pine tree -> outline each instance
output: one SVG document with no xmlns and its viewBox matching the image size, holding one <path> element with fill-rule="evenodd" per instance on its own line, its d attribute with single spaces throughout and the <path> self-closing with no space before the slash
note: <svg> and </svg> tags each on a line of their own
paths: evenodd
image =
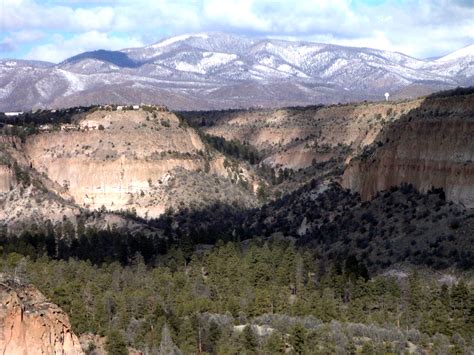
<svg viewBox="0 0 474 355">
<path fill-rule="evenodd" d="M 181 323 L 178 334 L 177 341 L 180 349 L 185 353 L 192 353 L 196 352 L 198 348 L 197 345 L 197 336 L 196 329 L 194 329 L 192 322 L 190 318 L 185 318 Z"/>
<path fill-rule="evenodd" d="M 105 345 L 105 349 L 109 355 L 127 355 L 128 353 L 127 347 L 124 339 L 122 335 L 119 331 L 115 330 L 111 330 L 107 335 L 107 339 Z"/>
<path fill-rule="evenodd" d="M 250 353 L 254 353 L 256 351 L 258 344 L 257 340 L 251 325 L 247 325 L 243 330 L 242 337 L 243 344 L 245 349 Z"/>
<path fill-rule="evenodd" d="M 462 280 L 452 287 L 451 294 L 451 298 L 452 314 L 454 321 L 454 328 L 462 334 L 468 334 L 469 328 L 469 322 L 470 312 L 472 312 L 472 296 L 470 296 L 469 291 L 464 281 Z"/>
<path fill-rule="evenodd" d="M 290 343 L 293 348 L 294 352 L 297 354 L 301 354 L 304 352 L 306 339 L 306 330 L 302 325 L 298 324 L 291 326 L 289 334 L 290 334 Z"/>
<path fill-rule="evenodd" d="M 210 324 L 208 333 L 207 338 L 208 348 L 211 353 L 215 352 L 216 346 L 221 338 L 222 332 L 219 326 L 215 321 L 211 321 Z"/>
<path fill-rule="evenodd" d="M 409 290 L 408 311 L 406 315 L 409 324 L 417 326 L 419 322 L 421 313 L 423 310 L 423 299 L 425 296 L 422 289 L 421 282 L 416 272 L 414 272 L 409 278 L 408 282 Z"/>
<path fill-rule="evenodd" d="M 452 328 L 451 321 L 449 315 L 449 311 L 443 303 L 439 300 L 435 300 L 430 306 L 429 317 L 429 323 L 428 321 L 429 328 L 424 331 L 430 335 L 433 335 L 438 332 L 448 335 L 451 335 L 453 330 Z"/>
<path fill-rule="evenodd" d="M 265 353 L 272 354 L 284 354 L 285 352 L 285 343 L 282 336 L 278 331 L 274 330 L 268 337 L 265 343 L 264 349 Z"/>
<path fill-rule="evenodd" d="M 334 291 L 329 288 L 325 288 L 319 301 L 318 307 L 317 311 L 319 316 L 323 321 L 328 322 L 334 319 L 339 319 L 339 309 L 338 304 L 335 298 Z"/>
<path fill-rule="evenodd" d="M 162 329 L 161 341 L 159 349 L 159 355 L 181 355 L 181 351 L 177 348 L 173 341 L 167 324 L 165 323 Z"/>
</svg>

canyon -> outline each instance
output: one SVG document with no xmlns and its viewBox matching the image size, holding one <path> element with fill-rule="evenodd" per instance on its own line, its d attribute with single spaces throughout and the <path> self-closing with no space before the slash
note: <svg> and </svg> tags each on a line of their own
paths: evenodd
<svg viewBox="0 0 474 355">
<path fill-rule="evenodd" d="M 339 166 L 345 172 L 340 176 L 335 177 L 344 187 L 360 193 L 364 200 L 372 199 L 376 193 L 404 183 L 413 185 L 423 193 L 433 188 L 443 188 L 448 199 L 472 209 L 474 192 L 474 142 L 473 138 L 474 94 L 463 95 L 442 97 L 431 97 L 393 102 L 384 102 L 263 110 L 243 110 L 184 113 L 182 114 L 208 134 L 220 136 L 226 139 L 246 142 L 263 152 L 263 163 L 278 169 L 287 168 L 297 171 L 336 159 L 344 163 Z"/>
<path fill-rule="evenodd" d="M 410 100 L 358 103 L 285 108 L 208 111 L 171 111 L 162 106 L 121 107 L 110 105 L 56 111 L 44 110 L 13 117 L 1 117 L 0 154 L 0 248 L 5 256 L 0 261 L 10 276 L 0 275 L 0 350 L 10 354 L 81 354 L 92 346 L 96 354 L 103 354 L 113 333 L 97 325 L 107 324 L 122 328 L 130 354 L 146 349 L 139 328 L 153 335 L 145 341 L 158 349 L 164 341 L 174 345 L 177 335 L 169 332 L 162 303 L 172 291 L 182 295 L 181 286 L 171 291 L 163 274 L 175 275 L 182 269 L 184 280 L 199 280 L 187 287 L 191 298 L 212 299 L 207 283 L 222 279 L 220 262 L 212 280 L 198 259 L 216 251 L 226 260 L 234 244 L 248 254 L 249 270 L 254 270 L 254 243 L 261 243 L 263 252 L 274 250 L 269 244 L 287 245 L 277 257 L 282 263 L 300 247 L 316 257 L 318 265 L 327 265 L 335 259 L 350 256 L 368 266 L 357 271 L 364 278 L 367 272 L 401 274 L 414 265 L 443 270 L 449 277 L 472 267 L 474 188 L 474 90 L 459 89 Z M 57 270 L 65 288 L 49 289 L 49 283 L 34 283 L 70 314 L 74 330 L 65 312 L 34 288 L 21 282 L 22 265 L 42 264 L 27 271 L 39 280 L 50 278 L 51 284 L 57 281 L 44 270 Z M 303 299 L 292 281 L 284 280 L 280 298 L 291 306 Z M 295 271 L 295 280 L 303 285 L 301 268 L 316 266 L 316 259 L 307 267 L 301 257 L 285 267 L 283 275 Z M 162 339 L 141 312 L 155 309 L 153 317 L 163 330 Z M 94 282 L 111 288 L 95 306 L 90 294 L 100 292 Z M 137 279 L 149 272 L 151 289 L 134 287 Z M 84 313 L 103 316 L 82 318 L 71 304 L 63 300 L 73 297 Z M 123 326 L 107 315 L 116 311 L 125 313 Z M 100 267 L 109 270 L 111 277 L 93 281 Z M 153 294 L 136 307 L 134 303 L 145 289 Z M 114 291 L 125 285 L 134 289 L 127 297 Z M 77 280 L 72 283 L 69 272 L 75 268 Z M 189 317 L 170 317 L 181 322 L 189 322 Z M 79 296 L 70 290 L 84 286 Z M 308 273 L 308 280 L 314 279 L 316 272 Z M 155 288 L 163 291 L 157 296 Z"/>
<path fill-rule="evenodd" d="M 315 177 L 324 175 L 326 181 L 339 181 L 342 186 L 360 194 L 364 200 L 373 198 L 377 192 L 405 183 L 412 184 L 423 193 L 433 188 L 443 188 L 448 199 L 471 208 L 474 200 L 473 157 L 473 93 L 452 96 L 420 98 L 413 100 L 305 107 L 301 108 L 171 112 L 164 108 L 151 106 L 124 110 L 109 106 L 94 109 L 76 116 L 70 123 L 40 125 L 37 133 L 21 138 L 5 135 L 1 137 L 0 191 L 3 197 L 0 218 L 7 224 L 21 224 L 22 220 L 42 220 L 60 221 L 65 217 L 74 220 L 84 211 L 132 212 L 143 218 L 157 218 L 171 208 L 177 210 L 187 207 L 200 209 L 217 202 L 248 208 L 260 206 L 257 191 L 262 188 L 283 193 L 296 189 Z M 259 162 L 255 164 L 229 156 L 215 149 L 202 134 L 251 147 L 259 153 Z M 285 169 L 292 172 L 293 180 L 277 186 L 259 172 L 263 167 L 273 170 L 278 178 Z M 110 215 L 107 219 L 121 225 L 120 218 Z"/>
<path fill-rule="evenodd" d="M 39 195 L 42 190 L 54 194 L 56 198 L 49 198 L 49 206 L 43 205 L 43 211 L 51 210 L 42 217 L 60 221 L 63 215 L 70 217 L 78 214 L 80 209 L 118 211 L 132 211 L 142 217 L 152 218 L 160 216 L 169 208 L 193 204 L 199 205 L 221 200 L 249 207 L 256 205 L 255 192 L 261 181 L 250 166 L 244 162 L 229 165 L 223 155 L 205 145 L 195 130 L 189 127 L 174 114 L 163 109 L 137 110 L 103 110 L 99 109 L 79 118 L 73 123 L 64 123 L 55 128 L 43 124 L 40 133 L 28 136 L 24 141 L 13 138 L 3 138 L 4 165 L 0 165 L 0 186 L 4 196 L 1 215 L 16 214 L 12 203 L 19 200 L 19 196 L 33 204 L 33 195 Z M 24 186 L 14 177 L 21 172 L 31 180 Z"/>
</svg>

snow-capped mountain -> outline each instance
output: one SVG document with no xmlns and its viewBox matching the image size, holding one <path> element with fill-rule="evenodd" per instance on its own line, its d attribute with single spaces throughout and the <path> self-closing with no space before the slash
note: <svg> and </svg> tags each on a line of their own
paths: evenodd
<svg viewBox="0 0 474 355">
<path fill-rule="evenodd" d="M 208 109 L 259 106 L 305 105 L 309 104 L 383 99 L 383 94 L 388 91 L 392 97 L 410 97 L 441 89 L 474 84 L 474 44 L 435 60 L 421 60 L 399 53 L 367 48 L 358 48 L 316 43 L 251 38 L 219 33 L 199 33 L 176 36 L 148 46 L 114 51 L 101 50 L 82 53 L 70 58 L 59 64 L 18 60 L 0 60 L 0 111 L 27 109 L 35 107 L 56 107 L 102 103 L 156 103 L 165 104 L 175 109 Z"/>
</svg>

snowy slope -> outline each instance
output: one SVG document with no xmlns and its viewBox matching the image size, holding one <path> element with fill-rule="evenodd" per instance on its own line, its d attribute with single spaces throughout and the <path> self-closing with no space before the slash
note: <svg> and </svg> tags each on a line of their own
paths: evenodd
<svg viewBox="0 0 474 355">
<path fill-rule="evenodd" d="M 26 109 L 39 106 L 57 106 L 106 102 L 129 103 L 146 101 L 169 104 L 178 108 L 220 108 L 262 105 L 267 106 L 295 104 L 312 104 L 322 102 L 339 102 L 364 99 L 381 99 L 384 92 L 397 93 L 409 92 L 411 96 L 445 88 L 474 85 L 474 44 L 435 60 L 421 60 L 399 53 L 367 48 L 358 48 L 316 43 L 251 38 L 220 33 L 197 33 L 173 37 L 142 48 L 131 48 L 115 52 L 99 51 L 83 53 L 57 65 L 42 62 L 15 60 L 0 60 L 0 110 Z"/>
</svg>

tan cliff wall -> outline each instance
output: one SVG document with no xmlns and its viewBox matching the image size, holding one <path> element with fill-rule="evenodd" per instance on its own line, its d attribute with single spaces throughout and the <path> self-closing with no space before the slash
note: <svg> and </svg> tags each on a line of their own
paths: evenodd
<svg viewBox="0 0 474 355">
<path fill-rule="evenodd" d="M 166 174 L 178 166 L 190 170 L 197 170 L 204 165 L 202 161 L 190 159 L 166 159 L 158 161 L 142 161 L 130 160 L 121 156 L 118 160 L 104 161 L 87 160 L 75 158 L 61 158 L 51 161 L 47 170 L 49 178 L 63 185 L 66 190 L 80 206 L 87 207 L 94 209 L 104 206 L 111 210 L 126 208 L 131 195 L 135 194 L 148 193 L 155 187 L 160 186 L 161 182 L 166 179 Z"/>
<path fill-rule="evenodd" d="M 69 355 L 84 354 L 78 338 L 73 332 L 67 315 L 56 305 L 50 302 L 37 290 L 31 286 L 21 286 L 10 279 L 6 279 L 4 275 L 0 275 L 0 350 L 1 354 L 18 355 L 39 355 L 62 354 Z"/>
<path fill-rule="evenodd" d="M 186 173 L 207 172 L 230 180 L 230 172 L 223 165 L 223 157 L 214 151 L 211 157 L 205 153 L 206 147 L 195 130 L 182 123 L 175 115 L 169 112 L 123 111 L 110 112 L 98 110 L 84 117 L 78 122 L 64 126 L 60 129 L 29 136 L 23 146 L 23 150 L 31 167 L 58 185 L 56 193 L 67 199 L 69 196 L 78 206 L 93 209 L 104 207 L 109 211 L 128 210 L 135 210 L 140 216 L 157 217 L 173 204 L 172 180 L 179 172 L 181 176 Z M 242 173 L 252 187 L 255 180 L 243 166 Z M 197 177 L 195 189 L 199 189 L 200 182 Z M 206 174 L 203 179 L 209 178 Z"/>
<path fill-rule="evenodd" d="M 21 141 L 18 137 L 10 136 L 6 136 L 0 135 L 0 193 L 7 193 L 13 188 L 16 183 L 16 179 L 15 174 L 12 168 L 12 157 L 8 151 L 11 148 L 21 147 Z"/>
<path fill-rule="evenodd" d="M 110 112 L 96 111 L 77 124 L 60 131 L 39 134 L 28 138 L 25 147 L 25 151 L 33 167 L 61 186 L 64 193 L 69 194 L 79 206 L 95 209 L 105 207 L 110 210 L 130 209 L 135 207 L 133 200 L 148 198 L 151 194 L 160 195 L 159 190 L 168 173 L 178 167 L 193 171 L 204 168 L 204 161 L 197 153 L 205 148 L 198 136 L 192 129 L 179 127 L 179 121 L 175 116 L 167 112 L 160 112 L 157 118 L 144 111 Z M 151 216 L 162 212 L 163 207 L 150 208 Z M 161 202 L 155 199 L 155 206 Z M 96 128 L 102 124 L 101 130 Z"/>
<path fill-rule="evenodd" d="M 14 174 L 12 170 L 9 166 L 4 165 L 0 165 L 0 193 L 4 193 L 9 192 L 15 183 L 15 178 Z"/>
<path fill-rule="evenodd" d="M 381 146 L 375 149 L 373 153 L 352 160 L 345 170 L 342 182 L 343 186 L 361 193 L 362 199 L 370 199 L 379 191 L 405 183 L 413 184 L 417 189 L 425 192 L 433 187 L 444 189 L 447 198 L 452 201 L 463 204 L 468 207 L 474 207 L 474 95 L 462 98 L 443 98 L 427 100 L 416 110 L 389 127 L 385 133 L 379 137 Z"/>
<path fill-rule="evenodd" d="M 419 106 L 423 100 L 413 100 L 404 102 L 387 102 L 335 105 L 324 107 L 294 108 L 270 110 L 255 110 L 213 113 L 206 117 L 196 113 L 194 119 L 195 124 L 207 123 L 202 128 L 209 134 L 223 137 L 228 140 L 236 139 L 242 142 L 247 142 L 266 154 L 265 164 L 295 169 L 308 167 L 314 162 L 324 162 L 339 155 L 337 145 L 343 145 L 349 147 L 355 154 L 367 145 L 371 144 L 384 127 L 386 123 L 395 121 L 407 112 Z"/>
<path fill-rule="evenodd" d="M 50 220 L 54 223 L 62 221 L 64 216 L 73 222 L 80 212 L 76 205 L 70 202 L 70 196 L 65 195 L 66 199 L 62 198 L 60 193 L 61 187 L 31 168 L 31 164 L 25 154 L 24 145 L 19 137 L 0 135 L 0 220 L 7 228 L 8 232 L 15 232 L 22 231 L 25 226 Z"/>
</svg>

